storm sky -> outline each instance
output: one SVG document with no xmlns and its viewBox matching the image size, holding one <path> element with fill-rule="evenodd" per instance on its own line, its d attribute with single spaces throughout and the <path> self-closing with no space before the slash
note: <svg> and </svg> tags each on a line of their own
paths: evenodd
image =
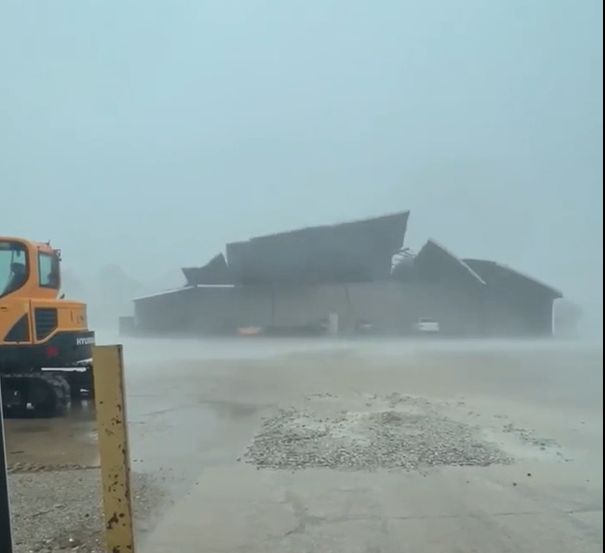
<svg viewBox="0 0 605 553">
<path fill-rule="evenodd" d="M 411 209 L 407 244 L 417 250 L 428 237 L 436 238 L 458 255 L 495 259 L 543 279 L 582 303 L 598 319 L 602 314 L 602 6 L 600 0 L 322 1 L 32 1 L 0 0 L 0 233 L 52 241 L 64 251 L 65 264 L 81 275 L 92 275 L 105 264 L 116 263 L 139 280 L 152 280 L 183 265 L 201 265 L 231 241 L 265 233 Z"/>
</svg>

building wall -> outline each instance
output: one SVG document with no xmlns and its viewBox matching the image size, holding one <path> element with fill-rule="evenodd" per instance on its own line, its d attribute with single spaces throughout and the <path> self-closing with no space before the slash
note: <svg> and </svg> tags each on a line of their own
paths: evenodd
<svg viewBox="0 0 605 553">
<path fill-rule="evenodd" d="M 538 337 L 553 335 L 553 306 L 555 299 L 562 297 L 562 293 L 554 288 L 538 281 L 509 267 L 488 260 L 466 259 L 466 263 L 482 276 L 486 283 L 483 293 L 484 302 L 483 315 L 486 333 L 497 336 L 531 336 Z"/>
<path fill-rule="evenodd" d="M 544 336 L 551 336 L 553 331 L 553 298 L 549 295 L 530 293 L 526 290 L 498 289 L 489 286 L 484 295 L 483 314 L 485 333 L 492 336 L 508 336 L 512 337 L 533 336 L 537 337 Z"/>
<path fill-rule="evenodd" d="M 144 333 L 159 334 L 169 334 L 173 333 L 180 334 L 186 332 L 191 323 L 189 305 L 197 296 L 195 289 L 183 289 L 177 291 L 151 296 L 135 301 L 135 317 L 137 329 Z"/>
<path fill-rule="evenodd" d="M 420 318 L 429 318 L 439 322 L 442 333 L 448 335 L 476 335 L 480 330 L 480 301 L 476 292 L 454 283 L 386 282 L 378 283 L 357 284 L 348 286 L 354 320 L 370 320 L 379 332 L 389 333 L 406 334 L 414 331 L 414 326 Z"/>
<path fill-rule="evenodd" d="M 317 325 L 331 313 L 338 313 L 340 331 L 352 332 L 360 322 L 371 323 L 376 332 L 387 334 L 407 334 L 413 332 L 415 323 L 421 318 L 431 318 L 439 322 L 444 335 L 477 335 L 483 331 L 483 315 L 481 299 L 475 290 L 451 283 L 408 283 L 386 281 L 382 282 L 309 286 L 256 287 L 250 286 L 220 287 L 211 286 L 191 288 L 139 300 L 135 304 L 137 326 L 142 332 L 191 334 L 233 333 L 238 327 L 249 326 L 292 328 Z"/>
<path fill-rule="evenodd" d="M 284 286 L 275 288 L 274 299 L 274 314 L 272 326 L 279 328 L 304 327 L 302 326 L 316 325 L 327 318 L 329 313 L 337 313 L 339 317 L 339 324 L 341 328 L 345 327 L 350 308 L 347 297 L 346 286 L 338 284 L 332 285 L 304 286 Z"/>
</svg>

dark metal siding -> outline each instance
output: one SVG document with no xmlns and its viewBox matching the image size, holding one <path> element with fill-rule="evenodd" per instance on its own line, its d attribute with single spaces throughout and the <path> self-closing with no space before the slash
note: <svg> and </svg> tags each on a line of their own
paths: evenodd
<svg viewBox="0 0 605 553">
<path fill-rule="evenodd" d="M 316 325 L 331 313 L 338 313 L 340 330 L 351 333 L 359 322 L 370 322 L 378 333 L 402 335 L 411 334 L 418 319 L 428 317 L 439 321 L 444 335 L 478 335 L 483 331 L 481 304 L 479 296 L 462 287 L 444 283 L 404 283 L 392 281 L 367 283 L 311 285 L 252 286 L 226 287 L 203 286 L 136 300 L 135 309 L 138 329 L 143 332 L 166 334 L 195 334 L 232 333 L 239 327 L 250 326 L 292 328 Z"/>
<path fill-rule="evenodd" d="M 392 255 L 402 247 L 409 213 L 405 212 L 366 220 L 329 226 L 315 227 L 267 236 L 254 238 L 246 242 L 227 244 L 227 260 L 235 282 L 246 284 L 257 283 L 306 283 L 355 282 L 388 279 L 390 275 Z"/>
</svg>

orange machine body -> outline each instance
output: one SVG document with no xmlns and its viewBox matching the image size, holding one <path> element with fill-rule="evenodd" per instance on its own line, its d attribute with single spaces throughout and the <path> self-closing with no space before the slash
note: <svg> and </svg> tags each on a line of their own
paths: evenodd
<svg viewBox="0 0 605 553">
<path fill-rule="evenodd" d="M 88 330 L 86 307 L 84 303 L 63 299 L 60 295 L 60 252 L 47 243 L 32 242 L 21 238 L 0 237 L 0 370 L 6 371 L 10 362 L 11 368 L 31 364 L 34 368 L 45 360 L 52 366 L 72 363 L 89 354 L 94 337 Z"/>
</svg>

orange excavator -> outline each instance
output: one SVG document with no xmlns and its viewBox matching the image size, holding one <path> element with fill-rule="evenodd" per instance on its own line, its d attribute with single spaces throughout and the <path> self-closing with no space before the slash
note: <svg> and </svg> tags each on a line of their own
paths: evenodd
<svg viewBox="0 0 605 553">
<path fill-rule="evenodd" d="M 62 413 L 70 403 L 71 398 L 92 394 L 92 349 L 95 340 L 94 333 L 87 328 L 86 304 L 65 299 L 60 293 L 60 252 L 48 243 L 39 243 L 18 238 L 0 237 L 0 373 L 4 413 L 15 416 L 33 415 L 50 416 Z"/>
</svg>

